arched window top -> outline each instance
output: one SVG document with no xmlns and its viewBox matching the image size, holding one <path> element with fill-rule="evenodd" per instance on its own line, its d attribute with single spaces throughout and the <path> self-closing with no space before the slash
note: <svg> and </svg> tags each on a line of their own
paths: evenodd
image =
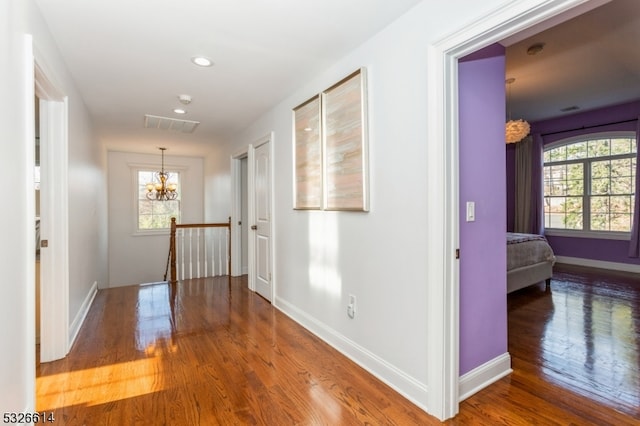
<svg viewBox="0 0 640 426">
<path fill-rule="evenodd" d="M 635 154 L 637 151 L 637 142 L 634 132 L 616 132 L 598 133 L 579 136 L 561 140 L 544 147 L 544 160 L 545 164 L 577 160 L 591 158 L 614 157 L 621 155 Z"/>
</svg>

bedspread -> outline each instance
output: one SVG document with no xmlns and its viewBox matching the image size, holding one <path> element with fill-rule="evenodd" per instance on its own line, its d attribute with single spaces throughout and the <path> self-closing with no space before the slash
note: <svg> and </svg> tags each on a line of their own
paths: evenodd
<svg viewBox="0 0 640 426">
<path fill-rule="evenodd" d="M 540 235 L 516 233 L 507 233 L 507 270 L 509 270 L 525 266 L 547 261 L 555 262 L 555 256 L 545 237 Z"/>
</svg>

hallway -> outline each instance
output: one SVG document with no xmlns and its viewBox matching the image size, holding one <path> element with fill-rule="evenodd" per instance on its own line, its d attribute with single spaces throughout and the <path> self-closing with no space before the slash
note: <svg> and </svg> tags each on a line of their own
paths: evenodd
<svg viewBox="0 0 640 426">
<path fill-rule="evenodd" d="M 247 289 L 245 276 L 238 278 L 221 277 L 179 282 L 174 294 L 166 284 L 122 287 L 99 291 L 74 347 L 66 359 L 38 366 L 37 411 L 52 412 L 60 425 L 206 425 L 221 424 L 300 425 L 341 424 L 436 425 L 440 423 L 281 313 L 261 297 Z M 462 402 L 459 415 L 443 424 L 462 425 L 596 424 L 627 425 L 638 424 L 639 372 L 624 360 L 637 363 L 640 316 L 640 292 L 634 275 L 604 275 L 589 270 L 557 269 L 549 293 L 536 285 L 509 295 L 510 351 L 515 372 Z M 589 370 L 581 369 L 580 346 L 576 343 L 562 349 L 550 336 L 569 322 L 579 324 L 584 313 L 601 322 L 590 326 L 594 331 L 609 327 L 607 321 L 620 319 L 620 315 L 594 315 L 581 303 L 566 303 L 568 299 L 595 301 L 608 312 L 625 311 L 632 327 L 610 334 L 607 344 L 616 346 L 619 357 L 608 358 L 615 370 L 597 370 L 606 347 L 591 349 L 600 356 L 591 364 L 602 385 L 589 388 Z M 596 338 L 593 345 L 601 345 L 605 336 L 593 334 Z"/>
</svg>

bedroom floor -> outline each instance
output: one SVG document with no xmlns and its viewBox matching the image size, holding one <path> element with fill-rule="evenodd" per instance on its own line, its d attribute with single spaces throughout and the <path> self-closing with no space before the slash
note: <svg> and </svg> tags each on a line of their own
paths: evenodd
<svg viewBox="0 0 640 426">
<path fill-rule="evenodd" d="M 543 284 L 522 289 L 508 296 L 509 327 L 509 346 L 514 372 L 512 379 L 526 380 L 531 377 L 544 381 L 544 385 L 536 384 L 534 393 L 542 399 L 555 398 L 557 405 L 566 404 L 572 412 L 581 411 L 580 406 L 576 407 L 570 402 L 578 398 L 587 398 L 588 402 L 612 408 L 616 411 L 640 420 L 640 275 L 556 264 L 550 290 L 546 290 Z M 606 424 L 607 418 L 598 419 L 596 414 L 590 413 L 595 424 Z"/>
</svg>

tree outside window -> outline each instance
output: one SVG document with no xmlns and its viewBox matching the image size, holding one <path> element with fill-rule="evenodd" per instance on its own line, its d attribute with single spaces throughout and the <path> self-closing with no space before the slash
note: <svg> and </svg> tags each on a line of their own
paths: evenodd
<svg viewBox="0 0 640 426">
<path fill-rule="evenodd" d="M 606 136 L 601 135 L 544 149 L 544 206 L 545 228 L 584 231 L 613 232 L 631 232 L 635 191 L 635 180 L 637 141 L 634 137 Z"/>
<path fill-rule="evenodd" d="M 137 219 L 138 217 L 137 226 L 140 231 L 149 230 L 168 229 L 171 225 L 171 217 L 176 217 L 178 223 L 180 223 L 180 207 L 181 203 L 180 178 L 179 173 L 174 172 L 170 172 L 168 183 L 175 183 L 178 187 L 177 191 L 178 195 L 175 200 L 165 201 L 161 201 L 149 200 L 146 195 L 147 191 L 146 187 L 147 183 L 157 183 L 158 179 L 155 171 L 139 170 L 137 173 Z"/>
</svg>

